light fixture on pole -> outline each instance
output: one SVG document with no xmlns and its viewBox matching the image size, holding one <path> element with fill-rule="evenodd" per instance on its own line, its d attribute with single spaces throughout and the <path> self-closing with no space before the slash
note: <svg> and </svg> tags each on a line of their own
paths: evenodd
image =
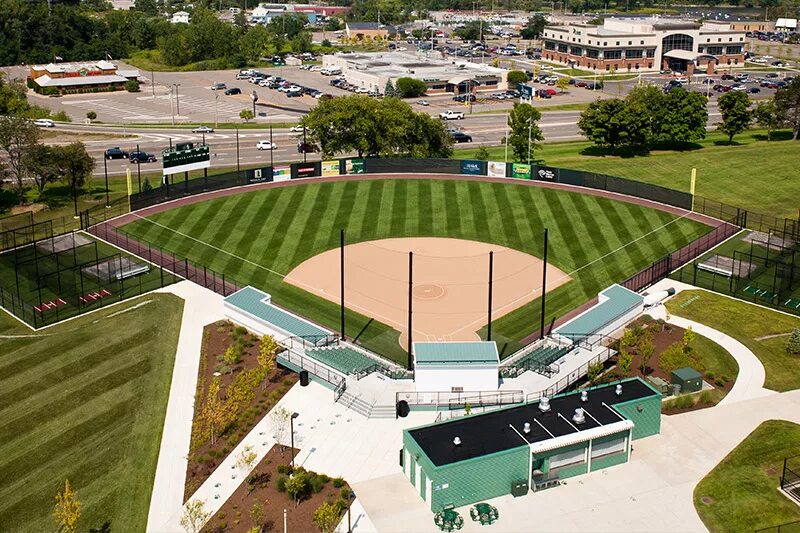
<svg viewBox="0 0 800 533">
<path fill-rule="evenodd" d="M 219 127 L 218 126 L 218 101 L 219 95 L 218 91 L 215 91 L 215 128 Z"/>
<path fill-rule="evenodd" d="M 348 533 L 352 533 L 351 514 L 351 510 L 352 504 L 356 496 L 354 491 L 350 489 L 349 495 L 348 516 Z"/>
</svg>

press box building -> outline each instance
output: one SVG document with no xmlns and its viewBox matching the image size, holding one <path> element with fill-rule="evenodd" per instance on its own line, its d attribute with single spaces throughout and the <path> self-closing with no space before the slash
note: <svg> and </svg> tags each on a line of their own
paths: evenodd
<svg viewBox="0 0 800 533">
<path fill-rule="evenodd" d="M 561 480 L 624 463 L 630 460 L 632 441 L 660 433 L 661 394 L 638 377 L 582 391 L 572 392 L 534 402 L 405 430 L 403 434 L 402 467 L 405 475 L 429 508 L 435 512 L 446 508 L 463 506 L 509 494 L 521 496 L 557 485 Z"/>
</svg>

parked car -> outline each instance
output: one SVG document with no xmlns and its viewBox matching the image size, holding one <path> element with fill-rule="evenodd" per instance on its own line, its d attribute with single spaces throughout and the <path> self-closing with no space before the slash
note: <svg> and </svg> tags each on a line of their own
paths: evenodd
<svg viewBox="0 0 800 533">
<path fill-rule="evenodd" d="M 223 90 L 227 88 L 226 84 L 221 82 L 216 82 L 212 84 L 210 88 L 212 91 Z"/>
<path fill-rule="evenodd" d="M 229 88 L 225 90 L 224 94 L 227 95 L 237 95 L 242 93 L 241 89 L 236 87 L 232 87 L 234 88 Z"/>
<path fill-rule="evenodd" d="M 755 94 L 760 93 L 760 88 L 756 87 L 752 87 L 748 89 L 747 92 L 751 94 Z"/>
<path fill-rule="evenodd" d="M 426 100 L 422 99 L 424 100 L 419 100 L 417 103 L 422 106 L 429 106 L 430 104 L 430 102 Z"/>
<path fill-rule="evenodd" d="M 291 127 L 289 131 L 292 133 L 303 133 L 306 129 L 303 125 L 299 124 L 296 125 Z"/>
<path fill-rule="evenodd" d="M 464 119 L 464 113 L 455 111 L 447 110 L 439 114 L 439 118 L 445 120 L 457 120 Z"/>
<path fill-rule="evenodd" d="M 34 125 L 41 127 L 44 127 L 48 128 L 56 126 L 55 125 L 53 121 L 49 119 L 38 119 L 33 121 Z"/>
<path fill-rule="evenodd" d="M 549 89 L 545 89 L 545 90 L 548 94 L 552 96 L 557 94 L 557 90 L 556 89 L 548 88 Z"/>
<path fill-rule="evenodd" d="M 451 132 L 451 136 L 454 142 L 459 143 L 472 142 L 472 137 L 466 133 L 458 131 L 453 131 L 455 132 Z"/>
<path fill-rule="evenodd" d="M 236 78 L 238 80 L 245 80 L 251 78 L 251 74 L 249 73 L 243 72 L 239 72 L 241 73 L 237 73 Z"/>
<path fill-rule="evenodd" d="M 118 147 L 114 147 L 106 150 L 105 153 L 105 158 L 110 160 L 115 159 L 124 159 L 128 158 L 129 153 L 125 151 Z"/>
<path fill-rule="evenodd" d="M 475 102 L 477 97 L 473 94 L 466 94 L 464 95 L 460 95 L 453 97 L 453 101 L 460 102 Z"/>
<path fill-rule="evenodd" d="M 256 146 L 257 150 L 273 150 L 277 149 L 277 144 L 269 141 L 267 140 L 259 140 Z"/>
<path fill-rule="evenodd" d="M 202 133 L 200 134 L 206 133 L 204 134 L 214 133 L 214 129 L 208 126 L 202 125 L 197 127 L 192 130 L 193 133 Z"/>
<path fill-rule="evenodd" d="M 540 98 L 550 99 L 553 96 L 545 89 L 540 89 L 536 91 L 536 95 Z"/>
<path fill-rule="evenodd" d="M 156 162 L 157 160 L 156 155 L 142 151 L 134 151 L 129 153 L 129 161 L 132 163 L 143 163 Z"/>
</svg>

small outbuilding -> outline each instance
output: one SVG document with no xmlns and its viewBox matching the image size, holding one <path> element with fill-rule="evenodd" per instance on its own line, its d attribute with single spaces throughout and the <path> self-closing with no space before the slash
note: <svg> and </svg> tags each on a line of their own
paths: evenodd
<svg viewBox="0 0 800 533">
<path fill-rule="evenodd" d="M 701 390 L 703 381 L 702 375 L 695 369 L 689 367 L 685 367 L 673 371 L 671 374 L 671 385 L 679 385 L 682 393 L 696 392 Z"/>
<path fill-rule="evenodd" d="M 497 391 L 499 382 L 499 356 L 495 342 L 414 342 L 415 387 L 419 391 Z"/>
</svg>

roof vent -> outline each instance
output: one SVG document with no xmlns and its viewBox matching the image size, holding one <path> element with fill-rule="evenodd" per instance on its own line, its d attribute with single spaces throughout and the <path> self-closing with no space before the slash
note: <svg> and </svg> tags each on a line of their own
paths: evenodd
<svg viewBox="0 0 800 533">
<path fill-rule="evenodd" d="M 539 408 L 541 412 L 548 412 L 550 409 L 549 397 L 543 396 L 540 401 L 539 404 Z"/>
<path fill-rule="evenodd" d="M 585 421 L 585 416 L 583 408 L 576 408 L 573 416 L 572 419 L 575 424 L 583 424 Z"/>
<path fill-rule="evenodd" d="M 584 402 L 588 402 L 588 391 L 585 390 L 581 392 L 581 401 Z"/>
<path fill-rule="evenodd" d="M 622 394 L 622 386 L 621 384 L 617 384 L 615 388 L 615 393 L 617 396 L 621 396 Z"/>
<path fill-rule="evenodd" d="M 529 434 L 531 430 L 531 426 L 529 422 L 525 422 L 523 426 L 523 431 L 525 434 Z"/>
<path fill-rule="evenodd" d="M 453 440 L 453 444 L 456 446 L 459 446 L 462 442 L 460 438 L 461 437 L 455 436 Z"/>
</svg>

